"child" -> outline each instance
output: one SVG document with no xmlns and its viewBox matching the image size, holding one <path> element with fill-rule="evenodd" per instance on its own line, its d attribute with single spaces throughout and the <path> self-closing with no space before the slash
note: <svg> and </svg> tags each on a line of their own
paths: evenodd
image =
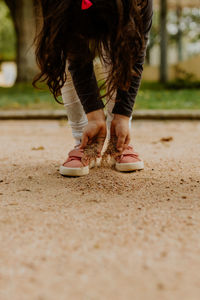
<svg viewBox="0 0 200 300">
<path fill-rule="evenodd" d="M 132 112 L 135 100 L 140 84 L 148 37 L 152 22 L 152 0 L 41 0 L 43 19 L 43 26 L 37 41 L 36 58 L 41 71 L 34 81 L 34 83 L 40 80 L 46 81 L 56 100 L 58 96 L 62 93 L 63 102 L 67 110 L 68 118 L 76 144 L 75 148 L 69 152 L 68 159 L 60 168 L 60 174 L 68 176 L 81 176 L 89 173 L 89 162 L 83 160 L 85 147 L 95 141 L 98 143 L 100 155 L 107 134 L 116 140 L 118 154 L 115 166 L 118 171 L 130 171 L 143 169 L 143 162 L 130 145 L 130 128 Z M 108 97 L 107 112 L 107 127 L 103 110 L 104 106 L 94 73 L 93 62 L 97 53 L 108 71 L 106 96 Z"/>
</svg>

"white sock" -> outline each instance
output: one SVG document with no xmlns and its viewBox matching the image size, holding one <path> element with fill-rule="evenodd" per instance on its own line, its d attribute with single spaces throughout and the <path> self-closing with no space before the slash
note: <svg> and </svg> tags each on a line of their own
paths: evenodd
<svg viewBox="0 0 200 300">
<path fill-rule="evenodd" d="M 69 123 L 72 130 L 72 134 L 75 140 L 76 145 L 80 144 L 82 137 L 83 132 L 85 127 L 88 123 L 87 117 L 85 113 L 82 105 L 77 94 L 73 85 L 73 84 L 70 73 L 68 72 L 67 76 L 67 80 L 65 84 L 61 90 L 63 102 L 67 112 L 68 120 Z"/>
</svg>

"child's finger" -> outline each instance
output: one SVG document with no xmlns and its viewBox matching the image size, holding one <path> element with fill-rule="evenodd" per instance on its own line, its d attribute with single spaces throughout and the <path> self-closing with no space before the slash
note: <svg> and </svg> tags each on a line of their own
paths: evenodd
<svg viewBox="0 0 200 300">
<path fill-rule="evenodd" d="M 80 149 L 83 149 L 87 146 L 88 142 L 88 136 L 87 135 L 83 135 L 82 141 L 81 142 Z"/>
<path fill-rule="evenodd" d="M 126 149 L 130 143 L 130 137 L 128 134 L 127 136 L 124 143 L 124 149 Z"/>
<path fill-rule="evenodd" d="M 124 145 L 125 141 L 126 136 L 125 138 L 125 136 L 119 136 L 117 142 L 117 150 L 120 152 L 124 151 L 123 150 Z"/>
<path fill-rule="evenodd" d="M 111 123 L 110 133 L 111 137 L 116 137 L 115 129 L 114 125 L 113 127 Z"/>
</svg>

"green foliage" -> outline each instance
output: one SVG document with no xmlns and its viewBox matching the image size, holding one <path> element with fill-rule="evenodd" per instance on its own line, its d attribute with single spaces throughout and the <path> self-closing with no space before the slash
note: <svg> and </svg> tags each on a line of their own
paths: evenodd
<svg viewBox="0 0 200 300">
<path fill-rule="evenodd" d="M 140 90 L 137 97 L 135 109 L 200 109 L 200 89 L 184 89 L 180 90 L 166 89 L 162 84 L 153 82 L 143 82 Z M 0 109 L 4 110 L 9 109 L 64 109 L 63 105 L 56 103 L 53 97 L 47 89 L 41 90 L 37 90 L 32 87 L 31 84 L 17 84 L 11 88 L 0 88 Z"/>
<path fill-rule="evenodd" d="M 142 90 L 152 90 L 156 91 L 165 90 L 186 90 L 192 89 L 190 90 L 200 89 L 200 81 L 190 80 L 187 78 L 191 78 L 191 74 L 190 73 L 186 73 L 186 75 L 181 77 L 177 77 L 176 80 L 167 82 L 168 83 L 163 84 L 163 83 L 147 81 L 143 81 L 141 87 Z"/>
<path fill-rule="evenodd" d="M 11 18 L 9 10 L 4 2 L 1 0 L 0 3 L 0 61 L 10 60 L 14 60 L 16 56 L 16 37 L 14 27 Z"/>
<path fill-rule="evenodd" d="M 10 88 L 6 88 L 0 87 L 0 109 L 62 109 L 63 106 L 58 104 L 48 90 L 43 89 L 43 90 L 34 89 L 31 84 L 22 84 L 20 83 Z"/>
<path fill-rule="evenodd" d="M 187 90 L 189 89 L 179 90 L 171 90 L 161 89 L 155 90 L 145 89 L 143 90 L 141 89 L 138 94 L 135 108 L 138 109 L 200 109 L 200 90 L 198 89 L 193 89 Z"/>
<path fill-rule="evenodd" d="M 200 11 L 199 7 L 197 8 L 189 8 L 185 7 L 185 9 L 184 7 L 180 16 L 180 29 L 183 35 L 187 37 L 189 41 L 194 43 L 199 41 L 200 35 L 199 25 L 200 21 Z M 171 17 L 169 21 L 169 22 L 175 26 L 177 26 L 176 13 L 177 12 L 174 12 L 170 15 Z M 171 35 L 171 39 L 175 41 L 176 41 L 178 33 L 179 32 L 173 32 L 175 33 Z"/>
<path fill-rule="evenodd" d="M 196 89 L 200 88 L 200 81 L 197 81 L 195 75 L 181 68 L 177 65 L 175 68 L 176 79 L 174 81 L 165 83 L 165 87 L 168 89 L 173 89 L 177 90 L 184 89 Z"/>
</svg>

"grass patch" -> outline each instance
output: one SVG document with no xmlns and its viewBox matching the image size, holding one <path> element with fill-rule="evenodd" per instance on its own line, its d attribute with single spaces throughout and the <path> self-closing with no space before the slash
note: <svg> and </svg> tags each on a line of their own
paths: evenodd
<svg viewBox="0 0 200 300">
<path fill-rule="evenodd" d="M 200 109 L 200 89 L 184 89 L 174 90 L 169 87 L 167 88 L 161 84 L 157 83 L 143 82 L 140 89 L 137 97 L 136 102 L 135 108 L 138 109 Z M 64 109 L 63 105 L 58 104 L 50 93 L 47 88 L 42 90 L 38 90 L 33 88 L 31 84 L 17 84 L 10 88 L 4 88 L 0 87 L 0 110 L 19 109 Z"/>
<path fill-rule="evenodd" d="M 58 104 L 48 90 L 44 88 L 43 90 L 34 89 L 31 84 L 16 84 L 15 86 L 8 88 L 6 88 L 0 87 L 0 109 L 4 110 L 15 109 L 62 109 L 63 105 Z"/>
<path fill-rule="evenodd" d="M 137 109 L 200 109 L 200 90 L 198 89 L 172 90 L 161 90 L 163 89 L 157 90 L 141 89 L 138 94 L 135 107 Z"/>
</svg>

